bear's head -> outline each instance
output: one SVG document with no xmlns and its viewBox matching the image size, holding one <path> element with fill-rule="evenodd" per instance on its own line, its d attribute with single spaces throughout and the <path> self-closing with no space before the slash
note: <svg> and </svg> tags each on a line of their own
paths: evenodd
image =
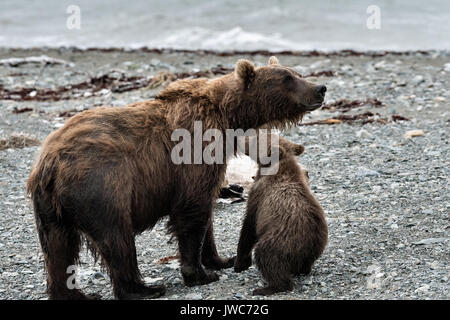
<svg viewBox="0 0 450 320">
<path fill-rule="evenodd" d="M 261 163 L 259 158 L 255 159 L 259 167 L 255 176 L 253 177 L 254 181 L 258 181 L 262 176 L 280 175 L 284 175 L 290 177 L 300 174 L 302 180 L 308 183 L 309 179 L 307 170 L 298 165 L 295 156 L 301 155 L 305 149 L 303 145 L 297 144 L 282 137 L 277 136 L 277 139 L 273 140 L 273 138 L 267 141 L 267 143 L 272 145 L 268 149 L 269 154 L 273 154 L 277 157 L 275 159 L 271 158 L 271 162 Z M 260 139 L 249 138 L 249 145 Z"/>
<path fill-rule="evenodd" d="M 276 57 L 271 57 L 267 66 L 260 67 L 256 67 L 249 61 L 244 59 L 238 60 L 234 73 L 240 87 L 240 101 L 241 108 L 246 108 L 245 113 L 250 118 L 255 119 L 255 123 L 247 125 L 257 127 L 265 126 L 278 128 L 293 124 L 297 124 L 302 118 L 305 113 L 320 108 L 324 100 L 326 89 L 325 85 L 318 85 L 305 80 L 298 72 L 291 68 L 281 65 Z"/>
<path fill-rule="evenodd" d="M 279 141 L 278 143 L 280 152 L 280 159 L 286 158 L 290 156 L 297 156 L 301 155 L 304 151 L 305 149 L 303 145 L 297 144 L 293 142 L 282 137 L 279 137 Z"/>
</svg>

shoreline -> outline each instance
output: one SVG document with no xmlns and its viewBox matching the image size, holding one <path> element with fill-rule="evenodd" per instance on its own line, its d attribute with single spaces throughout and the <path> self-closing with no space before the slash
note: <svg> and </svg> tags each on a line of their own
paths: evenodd
<svg viewBox="0 0 450 320">
<path fill-rule="evenodd" d="M 441 54 L 450 55 L 450 49 L 406 50 L 391 50 L 387 49 L 383 50 L 358 50 L 354 49 L 326 50 L 315 49 L 311 50 L 265 50 L 261 49 L 255 50 L 225 50 L 199 49 L 165 48 L 156 48 L 144 46 L 136 48 L 118 47 L 86 47 L 86 48 L 75 46 L 40 46 L 36 47 L 0 47 L 0 50 L 4 50 L 12 52 L 19 52 L 34 51 L 38 50 L 47 51 L 65 52 L 67 51 L 80 53 L 89 52 L 100 52 L 109 53 L 113 52 L 120 53 L 140 53 L 171 54 L 175 53 L 182 54 L 190 54 L 213 55 L 220 57 L 225 57 L 239 55 L 256 56 L 254 55 L 269 56 L 275 55 L 284 56 L 315 57 L 345 57 L 358 56 L 381 57 L 388 55 L 404 56 L 415 55 L 422 55 Z"/>
</svg>

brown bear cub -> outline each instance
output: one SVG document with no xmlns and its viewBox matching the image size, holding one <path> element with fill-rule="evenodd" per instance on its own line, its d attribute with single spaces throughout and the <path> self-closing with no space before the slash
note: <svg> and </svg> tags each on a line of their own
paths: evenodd
<svg viewBox="0 0 450 320">
<path fill-rule="evenodd" d="M 217 270 L 234 266 L 234 260 L 220 257 L 216 249 L 213 230 L 213 208 L 225 175 L 227 159 L 211 163 L 176 162 L 172 156 L 179 141 L 172 136 L 181 129 L 192 137 L 186 150 L 186 154 L 196 154 L 196 135 L 202 137 L 207 130 L 217 129 L 224 138 L 228 130 L 258 128 L 264 125 L 279 127 L 298 123 L 304 114 L 320 107 L 324 99 L 326 88 L 306 81 L 293 69 L 279 65 L 274 57 L 267 66 L 255 67 L 249 60 L 238 60 L 235 72 L 213 79 L 185 79 L 173 82 L 152 100 L 139 102 L 125 107 L 101 107 L 85 111 L 72 117 L 60 128 L 49 135 L 43 144 L 40 155 L 33 167 L 27 183 L 27 190 L 33 201 L 36 224 L 46 268 L 48 293 L 52 299 L 88 299 L 80 290 L 67 288 L 68 267 L 77 263 L 81 244 L 86 240 L 96 255 L 100 256 L 109 273 L 116 297 L 122 299 L 159 296 L 165 293 L 165 286 L 147 286 L 142 280 L 136 257 L 135 236 L 151 228 L 164 217 L 168 215 L 168 229 L 176 237 L 181 258 L 181 271 L 185 284 L 190 286 L 207 284 L 220 279 L 216 273 L 205 268 Z M 197 120 L 202 122 L 202 132 L 194 131 Z M 200 151 L 209 146 L 209 142 L 201 141 Z"/>
<path fill-rule="evenodd" d="M 292 290 L 292 282 L 291 275 L 308 274 L 315 260 L 322 254 L 327 242 L 328 230 L 323 209 L 310 191 L 308 175 L 306 171 L 298 165 L 295 156 L 303 153 L 304 147 L 279 137 L 279 156 L 278 171 L 272 175 L 261 175 L 261 164 L 256 176 L 255 181 L 249 193 L 246 215 L 242 227 L 234 269 L 237 273 L 247 269 L 252 265 L 251 250 L 255 247 L 255 263 L 267 282 L 267 286 L 254 290 L 253 295 L 268 295 L 278 292 Z"/>
</svg>

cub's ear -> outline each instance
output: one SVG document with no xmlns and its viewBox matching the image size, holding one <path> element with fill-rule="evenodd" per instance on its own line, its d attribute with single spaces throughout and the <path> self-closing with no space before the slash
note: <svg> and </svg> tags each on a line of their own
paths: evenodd
<svg viewBox="0 0 450 320">
<path fill-rule="evenodd" d="M 244 59 L 239 59 L 237 62 L 236 66 L 235 73 L 238 79 L 242 81 L 246 89 L 247 88 L 248 88 L 250 84 L 251 84 L 255 77 L 255 68 L 253 64 L 249 61 Z"/>
<path fill-rule="evenodd" d="M 275 56 L 271 56 L 269 59 L 268 65 L 270 66 L 271 65 L 280 65 L 279 61 Z"/>
<path fill-rule="evenodd" d="M 294 154 L 297 156 L 301 155 L 304 152 L 305 148 L 303 145 L 298 145 L 298 144 L 292 149 L 294 150 Z"/>
</svg>

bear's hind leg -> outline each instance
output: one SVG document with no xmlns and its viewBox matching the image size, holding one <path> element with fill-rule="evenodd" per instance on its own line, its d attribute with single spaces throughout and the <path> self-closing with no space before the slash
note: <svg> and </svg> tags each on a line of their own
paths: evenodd
<svg viewBox="0 0 450 320">
<path fill-rule="evenodd" d="M 72 275 L 71 271 L 69 267 L 74 267 L 78 261 L 80 246 L 80 233 L 75 227 L 63 224 L 64 223 L 58 220 L 57 215 L 50 202 L 43 195 L 34 195 L 33 200 L 34 204 L 36 225 L 40 242 L 44 257 L 45 268 L 47 272 L 47 289 L 50 299 L 55 300 L 86 300 L 99 298 L 99 296 L 92 296 L 83 294 L 69 279 Z"/>
<path fill-rule="evenodd" d="M 72 274 L 69 267 L 74 267 L 77 263 L 80 245 L 80 241 L 79 234 L 73 230 L 63 230 L 60 226 L 54 225 L 42 236 L 40 235 L 48 277 L 47 281 L 49 297 L 53 300 L 88 300 L 98 298 L 93 296 L 88 296 L 84 294 L 68 279 Z"/>
<path fill-rule="evenodd" d="M 262 274 L 268 284 L 266 287 L 258 288 L 253 291 L 253 295 L 270 295 L 278 292 L 291 291 L 293 287 L 290 270 L 291 268 L 287 258 L 277 254 L 272 250 L 257 245 L 255 252 L 255 264 Z"/>
<path fill-rule="evenodd" d="M 104 233 L 102 239 L 94 239 L 95 245 L 99 251 L 103 261 L 106 265 L 113 284 L 115 296 L 119 299 L 137 299 L 145 297 L 150 298 L 156 298 L 165 294 L 165 285 L 146 286 L 141 279 L 137 262 L 134 236 L 131 231 L 120 228 L 114 228 Z"/>
<path fill-rule="evenodd" d="M 309 253 L 305 254 L 299 253 L 296 257 L 295 261 L 293 261 L 292 266 L 292 273 L 296 276 L 303 275 L 307 275 L 311 273 L 313 264 L 314 264 L 315 259 L 312 254 Z"/>
</svg>

